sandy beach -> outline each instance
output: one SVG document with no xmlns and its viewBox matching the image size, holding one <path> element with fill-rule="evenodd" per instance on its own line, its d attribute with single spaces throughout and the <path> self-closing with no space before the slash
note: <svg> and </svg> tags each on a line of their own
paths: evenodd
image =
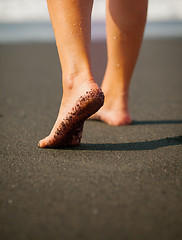
<svg viewBox="0 0 182 240">
<path fill-rule="evenodd" d="M 129 126 L 113 127 L 97 121 L 86 121 L 81 145 L 77 148 L 61 149 L 41 149 L 37 147 L 38 141 L 49 133 L 57 115 L 62 93 L 61 84 L 61 72 L 55 43 L 0 44 L 0 51 L 0 178 L 0 239 L 5 240 L 14 239 L 46 240 L 55 239 L 66 240 L 70 239 L 87 240 L 178 240 L 182 239 L 182 103 L 182 67 L 182 38 L 161 39 L 145 40 L 143 44 L 141 53 L 133 76 L 130 97 L 130 106 L 133 124 Z M 101 83 L 106 63 L 106 47 L 104 41 L 92 43 L 92 62 L 95 78 Z"/>
</svg>

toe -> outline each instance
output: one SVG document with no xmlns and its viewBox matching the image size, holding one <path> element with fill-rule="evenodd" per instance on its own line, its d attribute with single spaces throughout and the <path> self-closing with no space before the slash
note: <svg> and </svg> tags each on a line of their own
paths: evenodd
<svg viewBox="0 0 182 240">
<path fill-rule="evenodd" d="M 40 148 L 44 148 L 47 147 L 48 143 L 48 137 L 45 138 L 39 141 L 38 145 Z"/>
<path fill-rule="evenodd" d="M 38 147 L 42 148 L 44 144 L 43 145 L 43 140 L 40 140 L 38 144 Z"/>
</svg>

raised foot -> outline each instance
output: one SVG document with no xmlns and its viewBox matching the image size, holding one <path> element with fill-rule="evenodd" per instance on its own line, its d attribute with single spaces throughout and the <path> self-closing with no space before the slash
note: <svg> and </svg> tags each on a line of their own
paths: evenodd
<svg viewBox="0 0 182 240">
<path fill-rule="evenodd" d="M 86 92 L 86 94 L 80 97 L 76 102 L 73 108 L 61 122 L 58 126 L 55 132 L 39 142 L 38 146 L 44 148 L 57 148 L 65 146 L 76 146 L 80 144 L 84 122 L 85 120 L 99 110 L 102 105 L 103 105 L 104 101 L 104 95 L 101 89 L 91 89 L 90 91 Z"/>
</svg>

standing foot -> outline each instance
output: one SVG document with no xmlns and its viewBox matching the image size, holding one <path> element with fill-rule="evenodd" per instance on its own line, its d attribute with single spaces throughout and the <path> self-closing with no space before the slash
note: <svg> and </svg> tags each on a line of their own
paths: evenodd
<svg viewBox="0 0 182 240">
<path fill-rule="evenodd" d="M 117 96 L 107 95 L 106 96 L 105 100 L 104 105 L 99 111 L 92 115 L 89 119 L 98 120 L 105 122 L 107 124 L 114 126 L 128 125 L 132 123 L 128 108 L 128 95 L 126 94 L 121 94 Z"/>
<path fill-rule="evenodd" d="M 111 110 L 107 110 L 101 109 L 100 110 L 89 118 L 89 119 L 93 120 L 97 120 L 102 121 L 109 125 L 115 126 L 130 125 L 132 122 L 131 118 L 128 112 L 126 111 L 116 112 Z"/>
</svg>

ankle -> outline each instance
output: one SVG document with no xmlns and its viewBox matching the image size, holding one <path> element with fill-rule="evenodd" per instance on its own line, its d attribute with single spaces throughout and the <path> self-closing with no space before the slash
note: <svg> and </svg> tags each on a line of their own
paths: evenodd
<svg viewBox="0 0 182 240">
<path fill-rule="evenodd" d="M 103 91 L 105 95 L 105 101 L 104 105 L 105 109 L 109 110 L 120 111 L 128 111 L 128 104 L 129 98 L 128 93 L 124 92 L 119 92 L 115 91 L 117 92 L 111 91 L 104 91 L 104 88 Z"/>
<path fill-rule="evenodd" d="M 89 71 L 87 71 L 83 70 L 85 71 L 73 72 L 75 71 L 71 72 L 67 72 L 67 73 L 63 75 L 63 88 L 65 88 L 71 90 L 76 87 L 79 86 L 81 86 L 85 84 L 91 83 L 95 83 L 95 81 L 91 72 Z"/>
<path fill-rule="evenodd" d="M 102 85 L 102 88 L 106 95 L 107 93 L 113 97 L 122 97 L 127 96 L 129 92 L 130 78 L 126 76 L 124 76 L 124 74 L 121 70 L 113 69 L 109 66 L 108 65 L 106 71 Z"/>
<path fill-rule="evenodd" d="M 128 100 L 129 94 L 129 89 L 125 88 L 127 87 L 120 86 L 116 86 L 113 84 L 108 84 L 104 85 L 104 83 L 101 87 L 104 93 L 107 97 L 111 99 L 116 100 L 116 99 L 124 101 Z"/>
</svg>

